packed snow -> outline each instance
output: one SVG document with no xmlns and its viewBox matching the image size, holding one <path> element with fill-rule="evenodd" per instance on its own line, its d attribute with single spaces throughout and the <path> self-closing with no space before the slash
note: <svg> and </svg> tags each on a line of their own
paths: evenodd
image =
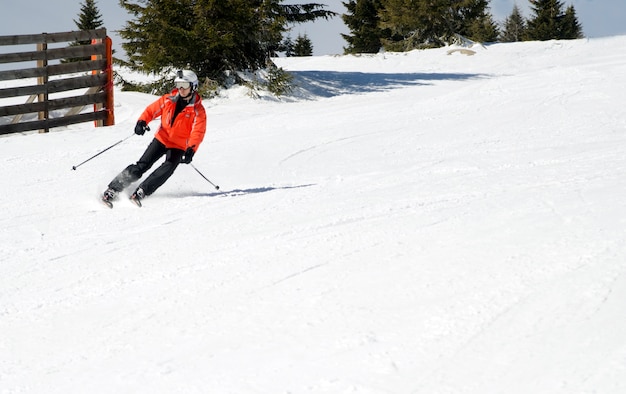
<svg viewBox="0 0 626 394">
<path fill-rule="evenodd" d="M 597 39 L 477 45 L 464 52 L 452 47 L 405 53 L 274 59 L 278 65 L 294 74 L 298 86 L 288 98 L 276 99 L 265 93 L 255 100 L 246 88 L 232 89 L 205 103 L 209 118 L 207 135 L 192 164 L 221 189 L 217 190 L 190 166 L 181 165 L 171 179 L 139 208 L 123 198 L 111 210 L 98 201 L 108 182 L 127 165 L 138 159 L 153 135 L 133 136 L 136 118 L 156 96 L 115 91 L 116 126 L 97 128 L 89 123 L 54 129 L 48 134 L 28 133 L 0 137 L 0 225 L 0 393 L 369 393 L 534 393 L 626 393 L 626 109 L 623 90 L 626 85 L 626 36 Z M 130 136 L 130 138 L 73 171 L 71 167 Z"/>
</svg>

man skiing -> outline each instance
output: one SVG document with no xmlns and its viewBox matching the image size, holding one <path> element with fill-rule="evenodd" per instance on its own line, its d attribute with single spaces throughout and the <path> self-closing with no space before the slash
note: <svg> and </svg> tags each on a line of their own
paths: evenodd
<svg viewBox="0 0 626 394">
<path fill-rule="evenodd" d="M 112 180 L 102 197 L 103 202 L 111 207 L 118 194 L 134 182 L 140 179 L 152 166 L 155 162 L 165 155 L 165 161 L 146 178 L 136 189 L 129 199 L 141 207 L 141 200 L 155 192 L 173 174 L 179 163 L 189 164 L 202 141 L 206 130 L 206 112 L 200 96 L 197 92 L 198 86 L 198 79 L 195 73 L 189 70 L 179 70 L 174 81 L 175 88 L 172 92 L 161 97 L 147 107 L 141 115 L 135 127 L 135 134 L 143 135 L 148 128 L 148 123 L 157 118 L 161 117 L 161 123 L 157 132 L 140 159 L 134 164 L 128 166 Z"/>
</svg>

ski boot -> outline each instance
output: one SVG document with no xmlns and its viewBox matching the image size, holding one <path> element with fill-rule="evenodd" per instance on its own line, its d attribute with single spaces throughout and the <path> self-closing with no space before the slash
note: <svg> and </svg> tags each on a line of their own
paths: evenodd
<svg viewBox="0 0 626 394">
<path fill-rule="evenodd" d="M 102 202 L 110 208 L 113 208 L 113 203 L 117 198 L 117 192 L 111 188 L 108 188 L 103 194 L 101 198 Z"/>
<path fill-rule="evenodd" d="M 142 205 L 141 201 L 144 197 L 145 199 L 145 194 L 142 188 L 138 188 L 130 197 L 130 200 L 134 203 L 139 207 L 143 206 Z"/>
</svg>

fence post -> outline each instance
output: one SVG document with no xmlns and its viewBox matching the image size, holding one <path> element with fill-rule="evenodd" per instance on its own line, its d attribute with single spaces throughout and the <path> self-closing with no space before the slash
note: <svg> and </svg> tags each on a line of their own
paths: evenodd
<svg viewBox="0 0 626 394">
<path fill-rule="evenodd" d="M 107 118 L 105 122 L 105 126 L 112 126 L 115 124 L 114 109 L 114 90 L 113 73 L 112 44 L 112 40 L 108 35 L 105 40 L 106 46 L 106 61 L 107 65 L 106 69 L 107 77 L 107 83 L 105 87 L 106 93 L 106 100 Z"/>
<path fill-rule="evenodd" d="M 96 112 L 100 111 L 103 107 L 104 106 L 100 103 L 96 103 L 95 105 L 94 103 L 94 112 Z M 101 120 L 96 120 L 94 121 L 95 127 L 102 127 L 103 125 L 103 121 Z M 91 60 L 101 60 L 101 55 L 91 55 Z M 92 39 L 91 43 L 92 45 L 97 44 L 102 42 L 102 40 L 100 39 Z M 102 71 L 98 70 L 92 70 L 92 75 L 96 75 L 100 73 Z"/>
<path fill-rule="evenodd" d="M 37 61 L 37 67 L 44 70 L 43 71 L 44 76 L 38 77 L 38 85 L 45 85 L 45 92 L 38 95 L 38 102 L 43 102 L 45 106 L 43 111 L 38 112 L 38 120 L 46 120 L 49 118 L 48 103 L 48 72 L 47 65 L 48 67 L 47 44 L 47 33 L 43 33 L 43 43 L 37 44 L 37 51 L 43 51 L 44 55 L 43 59 Z M 39 133 L 45 133 L 49 132 L 49 128 L 47 126 L 43 129 L 39 129 Z"/>
</svg>

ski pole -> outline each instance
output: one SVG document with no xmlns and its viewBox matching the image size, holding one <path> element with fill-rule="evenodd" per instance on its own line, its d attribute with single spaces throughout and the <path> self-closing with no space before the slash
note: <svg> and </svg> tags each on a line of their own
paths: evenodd
<svg viewBox="0 0 626 394">
<path fill-rule="evenodd" d="M 134 135 L 134 133 L 129 136 L 117 142 L 98 153 L 79 164 L 72 167 L 72 170 L 75 170 L 80 166 L 100 155 L 105 152 L 114 147 L 125 141 Z"/>
<path fill-rule="evenodd" d="M 191 163 L 189 163 L 194 170 L 208 182 L 215 187 L 216 190 L 219 190 L 219 186 L 213 183 L 205 176 Z"/>
</svg>

